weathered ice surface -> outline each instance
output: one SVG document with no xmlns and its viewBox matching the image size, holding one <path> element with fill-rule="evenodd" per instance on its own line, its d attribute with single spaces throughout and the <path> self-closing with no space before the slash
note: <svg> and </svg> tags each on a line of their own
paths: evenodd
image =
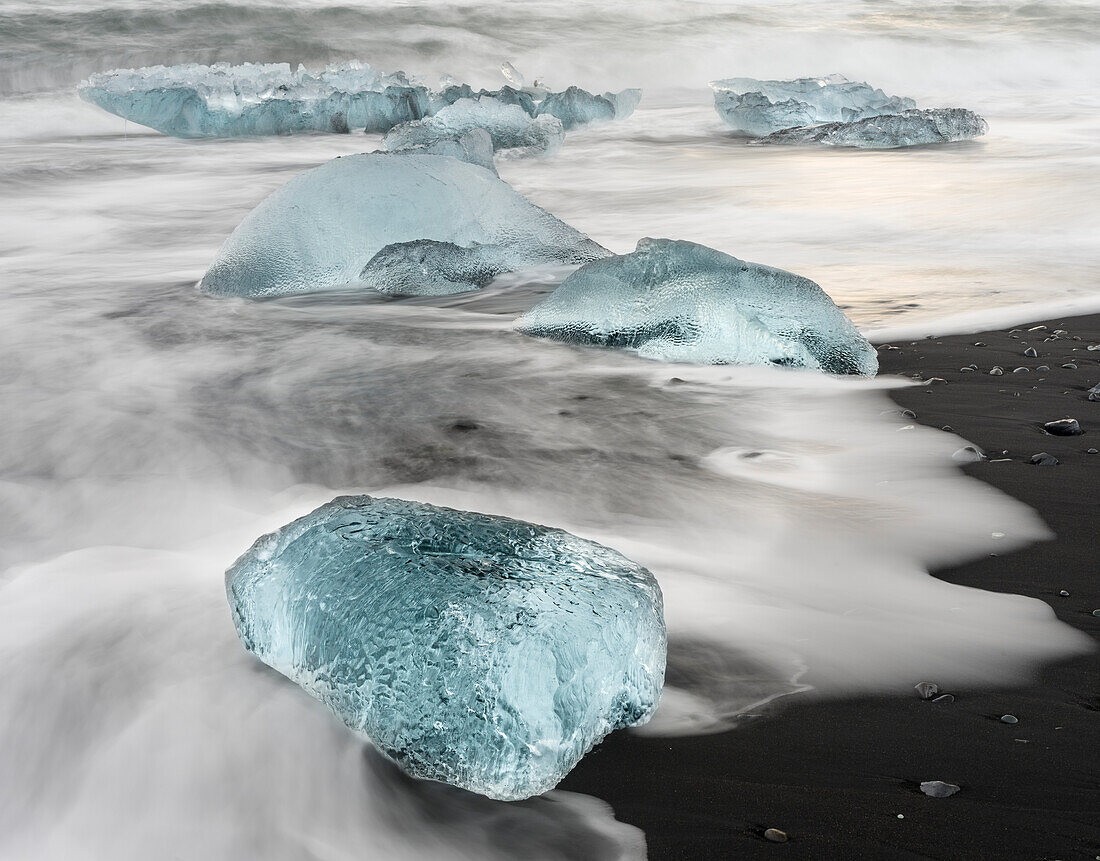
<svg viewBox="0 0 1100 861">
<path fill-rule="evenodd" d="M 478 128 L 456 137 L 439 139 L 427 144 L 421 144 L 392 151 L 452 156 L 459 160 L 483 167 L 496 174 L 497 172 L 494 160 L 493 142 L 489 133 L 483 129 Z"/>
<path fill-rule="evenodd" d="M 119 116 L 173 136 L 189 138 L 289 134 L 308 131 L 345 132 L 355 128 L 382 133 L 397 124 L 421 118 L 430 111 L 429 90 L 411 83 L 402 73 L 384 74 L 354 61 L 313 74 L 301 67 L 293 72 L 288 64 L 197 65 L 116 70 L 93 75 L 78 88 L 81 98 Z"/>
<path fill-rule="evenodd" d="M 622 119 L 632 114 L 641 98 L 641 90 L 637 89 L 625 90 L 619 93 L 605 93 L 601 96 L 590 93 L 575 86 L 570 86 L 565 92 L 548 94 L 538 105 L 537 111 L 538 115 L 552 115 L 560 119 L 566 131 L 591 123 Z"/>
<path fill-rule="evenodd" d="M 508 104 L 487 96 L 480 98 L 462 98 L 443 108 L 433 116 L 400 125 L 389 131 L 383 139 L 383 147 L 392 150 L 433 143 L 437 140 L 459 136 L 479 128 L 487 131 L 492 138 L 494 150 L 520 150 L 520 155 L 551 155 L 559 149 L 564 139 L 564 131 L 561 121 L 552 116 L 531 117 L 519 104 Z"/>
<path fill-rule="evenodd" d="M 866 83 L 850 81 L 840 75 L 832 75 L 822 78 L 806 78 L 787 81 L 761 80 L 749 78 L 732 78 L 711 82 L 717 112 L 727 124 L 749 136 L 762 137 L 780 129 L 837 121 L 848 122 L 866 117 L 900 113 L 917 107 L 912 99 L 888 95 Z"/>
<path fill-rule="evenodd" d="M 983 118 L 969 110 L 954 108 L 927 110 L 909 110 L 897 115 L 876 116 L 851 122 L 839 122 L 785 129 L 771 134 L 761 139 L 760 143 L 771 144 L 813 143 L 834 146 L 885 149 L 972 139 L 984 135 L 988 130 L 988 125 Z"/>
<path fill-rule="evenodd" d="M 385 246 L 427 240 L 467 248 L 479 245 L 497 249 L 509 269 L 550 262 L 576 265 L 611 253 L 522 196 L 488 170 L 444 155 L 376 152 L 341 157 L 296 176 L 260 203 L 227 238 L 199 286 L 215 295 L 254 297 L 311 292 L 361 284 L 360 273 Z"/>
<path fill-rule="evenodd" d="M 630 349 L 648 358 L 674 362 L 789 365 L 816 368 L 835 374 L 876 374 L 878 354 L 817 283 L 785 271 L 747 262 L 695 243 L 662 239 L 642 239 L 635 252 L 587 264 L 568 277 L 550 297 L 517 320 L 516 329 L 526 334 L 579 343 Z"/>
<path fill-rule="evenodd" d="M 393 499 L 343 496 L 258 541 L 226 572 L 226 588 L 235 626 L 245 647 L 331 708 L 349 727 L 366 735 L 378 749 L 414 776 L 450 783 L 498 799 L 519 800 L 552 789 L 609 731 L 646 722 L 656 708 L 663 682 L 666 642 L 661 591 L 651 573 L 613 550 L 558 530 L 509 519 Z"/>
<path fill-rule="evenodd" d="M 495 91 L 477 90 L 449 79 L 438 93 L 398 72 L 386 75 L 354 61 L 314 72 L 284 64 L 190 64 L 114 70 L 96 74 L 80 84 L 78 93 L 85 100 L 119 116 L 170 135 L 188 138 L 289 134 L 312 131 L 345 133 L 353 129 L 378 133 L 443 112 L 444 120 L 420 133 L 419 139 L 395 143 L 396 147 L 427 143 L 438 137 L 451 137 L 481 126 L 492 133 L 498 149 L 521 147 L 552 153 L 560 143 L 562 128 L 551 120 L 557 114 L 568 129 L 591 121 L 628 117 L 641 97 L 640 89 L 596 96 L 574 87 L 555 95 L 539 85 L 528 88 L 505 86 Z M 498 109 L 502 106 L 518 107 L 526 119 Z"/>
</svg>

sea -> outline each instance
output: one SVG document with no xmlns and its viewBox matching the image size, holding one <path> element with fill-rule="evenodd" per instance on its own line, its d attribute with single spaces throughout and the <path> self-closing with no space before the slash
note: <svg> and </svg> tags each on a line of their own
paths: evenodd
<svg viewBox="0 0 1100 861">
<path fill-rule="evenodd" d="M 644 859 L 645 835 L 598 798 L 557 790 L 523 803 L 504 803 L 407 777 L 292 683 L 258 663 L 237 641 L 224 595 L 223 571 L 259 537 L 344 492 L 388 495 L 554 525 L 614 547 L 652 570 L 665 592 L 670 676 L 657 716 L 639 732 L 672 735 L 736 732 L 744 720 L 779 720 L 791 699 L 901 693 L 929 678 L 949 687 L 1010 685 L 1087 646 L 1040 601 L 942 583 L 930 570 L 1052 537 L 1037 513 L 960 470 L 961 437 L 919 425 L 888 398 L 907 378 L 840 379 L 795 369 L 666 365 L 615 351 L 545 342 L 515 334 L 510 321 L 561 283 L 562 270 L 511 275 L 470 296 L 381 302 L 348 295 L 252 301 L 206 297 L 195 286 L 228 234 L 254 206 L 291 177 L 337 156 L 378 149 L 380 137 L 361 133 L 221 140 L 174 140 L 81 102 L 75 87 L 95 71 L 162 64 L 277 61 L 314 68 L 354 59 L 431 82 L 444 75 L 494 89 L 504 61 L 555 89 L 642 87 L 645 96 L 630 119 L 574 130 L 550 159 L 499 159 L 499 174 L 518 191 L 618 254 L 647 237 L 686 239 L 816 280 L 867 334 L 900 341 L 1100 309 L 1100 3 L 859 0 L 807 2 L 436 2 L 0 0 L 0 857 L 7 859 Z M 715 114 L 708 81 L 726 77 L 790 78 L 840 73 L 932 106 L 966 106 L 986 116 L 991 131 L 980 140 L 889 152 L 747 146 Z"/>
</svg>

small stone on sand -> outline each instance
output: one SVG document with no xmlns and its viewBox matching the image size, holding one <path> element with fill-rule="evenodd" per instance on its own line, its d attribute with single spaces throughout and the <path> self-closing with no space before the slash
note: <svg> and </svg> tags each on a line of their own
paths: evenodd
<svg viewBox="0 0 1100 861">
<path fill-rule="evenodd" d="M 927 700 L 936 695 L 939 691 L 938 685 L 936 683 L 928 682 L 920 682 L 914 687 L 921 699 Z"/>
<path fill-rule="evenodd" d="M 921 782 L 920 787 L 921 792 L 930 797 L 939 798 L 949 797 L 960 791 L 960 786 L 936 780 Z"/>
<path fill-rule="evenodd" d="M 1072 417 L 1047 422 L 1043 424 L 1043 429 L 1048 433 L 1052 435 L 1063 436 L 1070 436 L 1079 435 L 1084 432 L 1081 428 L 1078 421 Z"/>
<path fill-rule="evenodd" d="M 1037 351 L 1034 348 L 1030 347 L 1024 351 L 1024 355 L 1028 357 L 1037 357 L 1038 355 Z"/>
<path fill-rule="evenodd" d="M 1019 723 L 1018 718 L 1013 715 L 1009 714 L 1001 715 L 1000 721 L 1006 724 L 1013 725 Z"/>
<path fill-rule="evenodd" d="M 1041 452 L 1036 454 L 1035 454 L 1030 458 L 1029 463 L 1035 465 L 1049 466 L 1053 465 L 1057 465 L 1061 462 L 1056 457 L 1046 452 Z"/>
<path fill-rule="evenodd" d="M 788 842 L 788 835 L 782 830 L 774 828 L 769 828 L 764 833 L 764 837 L 769 841 L 775 843 L 783 843 Z"/>
</svg>

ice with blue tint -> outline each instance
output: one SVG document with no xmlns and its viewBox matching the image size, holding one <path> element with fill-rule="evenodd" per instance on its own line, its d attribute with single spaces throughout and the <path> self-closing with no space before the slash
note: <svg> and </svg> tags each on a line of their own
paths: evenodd
<svg viewBox="0 0 1100 861">
<path fill-rule="evenodd" d="M 753 137 L 762 137 L 780 129 L 838 121 L 851 122 L 865 117 L 899 113 L 917 107 L 912 99 L 888 95 L 864 82 L 852 82 L 840 75 L 832 75 L 822 78 L 807 78 L 785 81 L 732 78 L 711 82 L 717 114 L 733 129 Z"/>
<path fill-rule="evenodd" d="M 82 99 L 131 121 L 177 137 L 191 138 L 289 134 L 309 131 L 344 132 L 357 128 L 380 133 L 400 123 L 418 119 L 430 112 L 430 93 L 425 87 L 414 84 L 401 73 L 384 74 L 356 61 L 313 73 L 301 67 L 293 71 L 288 64 L 199 65 L 161 66 L 137 69 L 120 69 L 93 75 L 77 89 Z"/>
<path fill-rule="evenodd" d="M 831 146 L 882 149 L 968 140 L 984 135 L 988 130 L 988 124 L 980 115 L 965 109 L 908 110 L 899 114 L 879 116 L 848 122 L 839 122 L 783 129 L 761 139 L 759 143 L 770 144 L 812 143 Z"/>
<path fill-rule="evenodd" d="M 257 541 L 226 573 L 226 590 L 238 636 L 250 652 L 303 687 L 412 776 L 449 783 L 496 799 L 519 800 L 551 790 L 609 731 L 648 722 L 661 696 L 666 657 L 666 637 L 661 590 L 651 573 L 614 550 L 559 530 L 510 519 L 395 499 L 343 496 Z"/>
<path fill-rule="evenodd" d="M 516 320 L 516 328 L 524 334 L 577 343 L 628 349 L 650 359 L 701 364 L 773 364 L 816 368 L 830 373 L 874 375 L 879 367 L 875 350 L 817 283 L 789 272 L 740 260 L 716 250 L 690 242 L 648 238 L 640 241 L 635 252 L 589 263 L 570 275 L 550 297 Z"/>
<path fill-rule="evenodd" d="M 419 153 L 451 156 L 459 160 L 483 167 L 496 174 L 497 170 L 494 160 L 494 150 L 491 135 L 483 129 L 477 128 L 456 137 L 440 138 L 429 143 L 415 145 L 393 150 L 395 152 Z"/>
<path fill-rule="evenodd" d="M 82 99 L 131 121 L 177 137 L 192 138 L 291 134 L 310 131 L 345 133 L 355 129 L 377 134 L 442 113 L 440 121 L 406 132 L 406 139 L 395 147 L 425 143 L 436 137 L 451 137 L 479 126 L 490 131 L 498 149 L 524 148 L 531 152 L 553 152 L 561 144 L 562 128 L 555 115 L 569 128 L 599 120 L 621 118 L 630 115 L 642 93 L 638 89 L 596 96 L 574 87 L 556 95 L 539 86 L 529 88 L 505 86 L 495 91 L 479 90 L 449 79 L 438 93 L 400 73 L 381 73 L 356 60 L 313 72 L 299 66 L 295 71 L 287 64 L 189 64 L 113 70 L 92 75 L 77 87 Z M 508 105 L 521 111 L 501 110 Z"/>
<path fill-rule="evenodd" d="M 482 255 L 497 254 L 498 262 L 510 269 L 549 263 L 580 264 L 611 253 L 522 196 L 486 168 L 448 156 L 416 152 L 377 152 L 340 157 L 296 176 L 261 202 L 226 239 L 199 285 L 205 292 L 225 296 L 257 297 L 314 292 L 348 287 L 371 288 L 360 276 L 379 252 L 390 245 L 430 240 L 438 252 L 446 244 L 468 249 L 480 246 Z M 400 252 L 372 268 L 383 275 Z"/>
<path fill-rule="evenodd" d="M 440 109 L 435 115 L 399 125 L 388 132 L 383 140 L 383 147 L 390 150 L 433 143 L 437 140 L 456 137 L 480 128 L 488 132 L 492 138 L 495 150 L 515 150 L 517 155 L 550 155 L 559 150 L 564 139 L 562 121 L 551 115 L 532 117 L 520 104 L 509 104 L 490 97 L 462 98 Z"/>
<path fill-rule="evenodd" d="M 557 117 L 566 130 L 593 123 L 622 119 L 632 114 L 641 98 L 641 90 L 637 89 L 625 90 L 619 93 L 606 93 L 602 95 L 595 95 L 575 86 L 571 86 L 561 93 L 550 93 L 538 103 L 537 112 L 539 116 L 550 115 Z"/>
</svg>

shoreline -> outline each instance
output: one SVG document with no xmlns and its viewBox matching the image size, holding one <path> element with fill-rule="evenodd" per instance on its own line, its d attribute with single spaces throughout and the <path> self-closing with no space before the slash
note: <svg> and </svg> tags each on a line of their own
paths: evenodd
<svg viewBox="0 0 1100 861">
<path fill-rule="evenodd" d="M 587 756 L 559 787 L 607 800 L 618 818 L 644 830 L 651 859 L 784 858 L 1093 859 L 1100 857 L 1100 746 L 1088 741 L 1100 732 L 1100 661 L 1095 653 L 1043 666 L 1030 683 L 987 691 L 953 691 L 955 703 L 934 704 L 912 697 L 877 696 L 811 701 L 784 698 L 766 715 L 720 735 L 671 739 L 616 732 Z M 964 471 L 1035 508 L 1055 533 L 1055 539 L 931 573 L 953 584 L 1029 596 L 1047 602 L 1062 621 L 1100 640 L 1100 556 L 1094 536 L 1100 512 L 1100 455 L 1086 452 L 1100 446 L 1100 402 L 1088 402 L 1086 389 L 1100 382 L 1100 342 L 1100 314 L 1042 320 L 1022 326 L 934 338 L 879 341 L 880 373 L 941 381 L 893 390 L 890 397 L 923 424 L 952 431 L 986 451 L 990 459 L 963 467 Z M 1065 417 L 1077 417 L 1086 434 L 1066 437 L 1046 435 L 1041 423 Z M 963 787 L 957 795 L 944 799 L 925 798 L 918 789 L 923 780 L 943 780 Z M 777 846 L 762 837 L 768 827 L 786 831 L 790 842 Z M 1061 461 L 1057 466 L 1031 465 L 1030 457 L 1046 451 Z M 1016 726 L 1000 722 L 1003 713 L 1017 716 Z M 1006 369 L 1002 376 L 987 373 L 995 365 Z"/>
</svg>

